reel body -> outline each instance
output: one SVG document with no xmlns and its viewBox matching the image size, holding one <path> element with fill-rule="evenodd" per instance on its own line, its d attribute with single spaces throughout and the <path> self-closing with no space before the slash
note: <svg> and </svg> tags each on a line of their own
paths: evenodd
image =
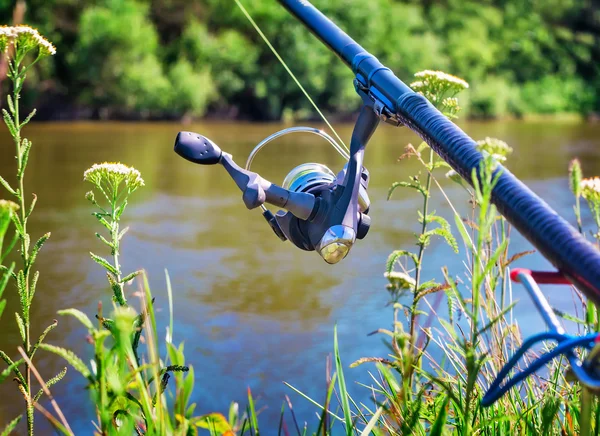
<svg viewBox="0 0 600 436">
<path fill-rule="evenodd" d="M 378 124 L 380 118 L 371 108 L 364 106 L 361 112 L 353 133 L 349 154 L 328 135 L 318 129 L 297 127 L 280 131 L 270 136 L 257 145 L 249 156 L 245 168 L 239 167 L 228 153 L 223 152 L 213 141 L 199 134 L 191 132 L 179 132 L 175 144 L 175 150 L 179 155 L 192 162 L 204 165 L 221 164 L 226 170 L 243 193 L 242 198 L 248 209 L 262 208 L 264 217 L 280 240 L 288 240 L 302 250 L 317 251 L 327 263 L 334 264 L 346 257 L 356 240 L 364 238 L 368 233 L 371 221 L 369 215 L 370 201 L 367 193 L 369 174 L 362 164 L 365 146 Z M 251 163 L 260 149 L 276 138 L 293 132 L 309 132 L 325 138 L 348 162 L 337 174 L 326 166 L 318 163 L 304 163 L 291 170 L 279 187 L 250 170 Z M 265 204 L 270 204 L 283 208 L 274 215 L 266 208 Z"/>
</svg>

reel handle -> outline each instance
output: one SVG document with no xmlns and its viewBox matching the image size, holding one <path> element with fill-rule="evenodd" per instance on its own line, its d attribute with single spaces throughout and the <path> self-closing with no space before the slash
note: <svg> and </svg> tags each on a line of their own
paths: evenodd
<svg viewBox="0 0 600 436">
<path fill-rule="evenodd" d="M 274 184 L 263 178 L 256 173 L 243 169 L 233 161 L 232 155 L 224 152 L 211 140 L 197 133 L 189 132 L 180 132 L 176 139 L 174 149 L 180 156 L 194 163 L 205 165 L 211 165 L 219 163 L 223 166 L 242 192 L 242 198 L 247 208 L 252 209 L 262 206 L 265 202 L 286 209 L 299 218 L 305 220 L 315 215 L 317 202 L 313 194 L 290 191 Z"/>
</svg>

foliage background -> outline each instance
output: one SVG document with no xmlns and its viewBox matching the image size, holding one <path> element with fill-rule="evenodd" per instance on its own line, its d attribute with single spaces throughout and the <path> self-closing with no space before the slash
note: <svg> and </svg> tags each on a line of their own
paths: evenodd
<svg viewBox="0 0 600 436">
<path fill-rule="evenodd" d="M 39 107 L 42 119 L 171 118 L 194 117 L 240 118 L 255 120 L 274 120 L 313 116 L 311 109 L 299 90 L 232 1 L 214 0 L 27 0 L 24 22 L 38 27 L 59 49 L 52 61 L 39 66 L 50 71 L 32 73 L 23 103 Z M 317 0 L 313 3 L 408 83 L 413 71 L 438 68 L 464 78 L 473 86 L 461 99 L 469 117 L 491 117 L 600 112 L 600 9 L 590 0 Z M 359 103 L 352 88 L 351 73 L 274 0 L 245 1 L 252 15 L 323 110 L 342 116 L 353 112 Z M 0 0 L 0 17 L 3 23 L 12 23 L 16 0 Z"/>
</svg>

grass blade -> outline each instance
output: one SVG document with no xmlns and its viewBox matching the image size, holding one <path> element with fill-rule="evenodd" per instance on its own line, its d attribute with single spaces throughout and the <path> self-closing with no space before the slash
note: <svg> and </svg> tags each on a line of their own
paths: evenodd
<svg viewBox="0 0 600 436">
<path fill-rule="evenodd" d="M 334 348 L 336 368 L 336 372 L 338 375 L 338 385 L 340 393 L 342 407 L 344 414 L 345 425 L 346 431 L 347 436 L 351 436 L 353 433 L 353 428 L 350 409 L 347 392 L 339 350 L 337 334 L 337 324 L 334 328 Z"/>
<path fill-rule="evenodd" d="M 373 416 L 369 421 L 367 425 L 363 430 L 361 433 L 361 436 L 368 436 L 374 428 L 379 418 L 383 412 L 384 409 L 381 407 L 379 407 L 376 412 Z"/>
</svg>

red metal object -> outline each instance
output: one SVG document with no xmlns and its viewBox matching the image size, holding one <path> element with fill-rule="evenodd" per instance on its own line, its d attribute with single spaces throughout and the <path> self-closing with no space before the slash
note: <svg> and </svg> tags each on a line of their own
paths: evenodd
<svg viewBox="0 0 600 436">
<path fill-rule="evenodd" d="M 511 270 L 510 277 L 512 281 L 516 282 L 520 282 L 518 276 L 521 272 L 529 275 L 539 284 L 557 284 L 572 285 L 572 282 L 566 278 L 563 274 L 557 271 L 534 271 L 524 268 L 516 268 Z"/>
</svg>

